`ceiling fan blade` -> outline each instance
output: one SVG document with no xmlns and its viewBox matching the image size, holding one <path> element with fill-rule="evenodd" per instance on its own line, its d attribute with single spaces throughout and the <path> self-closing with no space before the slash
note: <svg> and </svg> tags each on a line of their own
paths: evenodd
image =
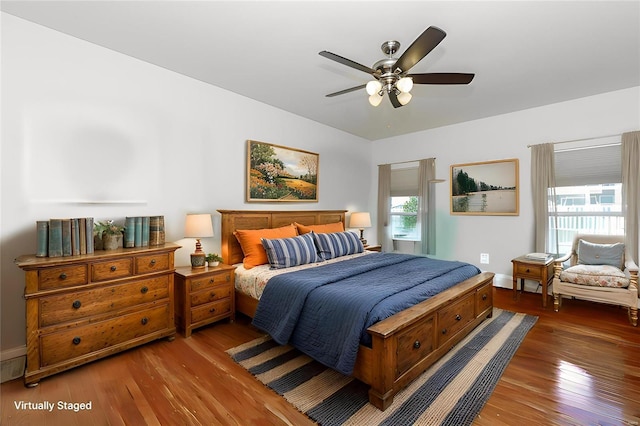
<svg viewBox="0 0 640 426">
<path fill-rule="evenodd" d="M 395 95 L 395 91 L 392 90 L 392 91 L 388 93 L 388 95 L 392 105 L 394 106 L 394 108 L 402 107 L 403 106 L 399 101 L 396 94 Z"/>
<path fill-rule="evenodd" d="M 359 89 L 364 89 L 366 86 L 366 84 L 358 86 L 336 92 L 325 95 L 327 97 L 332 97 L 348 93 L 354 91 L 361 90 Z"/>
<path fill-rule="evenodd" d="M 355 69 L 365 72 L 369 74 L 374 74 L 376 71 L 371 68 L 363 65 L 343 57 L 327 51 L 322 51 L 318 54 L 326 58 L 337 62 Z"/>
<path fill-rule="evenodd" d="M 432 50 L 445 38 L 446 34 L 443 30 L 433 26 L 431 26 L 424 31 L 407 49 L 396 62 L 394 68 L 400 68 L 403 73 L 405 73 L 423 58 Z"/>
<path fill-rule="evenodd" d="M 414 84 L 469 84 L 474 78 L 475 74 L 469 73 L 425 73 L 423 74 L 411 74 L 407 76 L 413 79 Z"/>
</svg>

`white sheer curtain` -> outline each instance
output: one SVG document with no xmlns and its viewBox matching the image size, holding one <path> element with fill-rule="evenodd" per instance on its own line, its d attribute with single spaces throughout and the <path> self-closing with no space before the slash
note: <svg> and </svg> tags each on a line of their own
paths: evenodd
<svg viewBox="0 0 640 426">
<path fill-rule="evenodd" d="M 556 243 L 556 247 L 548 247 L 549 223 L 549 196 L 548 189 L 552 188 L 552 217 L 556 220 L 555 172 L 554 145 L 551 143 L 532 145 L 531 158 L 531 175 L 535 230 L 535 252 L 548 252 L 559 253 L 557 234 L 554 239 Z M 554 227 L 557 233 L 557 226 Z"/>
<path fill-rule="evenodd" d="M 389 252 L 393 251 L 392 229 L 390 220 L 391 200 L 391 164 L 385 164 L 383 165 L 379 165 L 378 176 L 378 197 L 377 220 L 377 238 L 378 242 L 381 246 L 382 251 Z"/>
<path fill-rule="evenodd" d="M 431 190 L 432 186 L 431 183 L 435 178 L 435 158 L 419 160 L 418 202 L 418 224 L 421 234 L 420 242 L 421 246 L 421 254 L 435 254 L 435 217 L 434 198 Z"/>
<path fill-rule="evenodd" d="M 625 243 L 632 258 L 639 263 L 639 234 L 638 225 L 640 213 L 639 205 L 640 201 L 639 193 L 640 189 L 640 131 L 636 131 L 623 134 L 621 143 L 622 159 L 622 200 L 624 212 L 625 228 Z"/>
</svg>

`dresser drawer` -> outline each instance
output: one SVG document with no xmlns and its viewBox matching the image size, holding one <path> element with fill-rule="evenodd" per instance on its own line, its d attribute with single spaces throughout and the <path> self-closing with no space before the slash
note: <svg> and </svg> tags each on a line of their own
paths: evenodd
<svg viewBox="0 0 640 426">
<path fill-rule="evenodd" d="M 91 275 L 92 281 L 100 281 L 109 280 L 127 277 L 133 275 L 133 258 L 123 258 L 121 259 L 116 259 L 104 262 L 94 263 L 91 266 Z"/>
<path fill-rule="evenodd" d="M 489 308 L 493 306 L 493 286 L 491 283 L 480 288 L 476 292 L 476 316 L 480 315 L 484 311 Z"/>
<path fill-rule="evenodd" d="M 222 285 L 214 286 L 206 290 L 191 294 L 191 306 L 195 307 L 196 306 L 203 304 L 230 297 L 231 295 L 232 288 L 230 284 L 224 284 Z"/>
<path fill-rule="evenodd" d="M 197 307 L 191 309 L 191 324 L 194 324 L 203 321 L 215 318 L 219 316 L 227 316 L 231 311 L 231 299 L 224 299 L 219 301 Z"/>
<path fill-rule="evenodd" d="M 201 290 L 218 285 L 231 282 L 231 276 L 234 271 L 225 271 L 227 272 L 213 274 L 206 277 L 199 278 L 195 278 L 191 280 L 191 287 L 190 291 L 193 292 Z"/>
<path fill-rule="evenodd" d="M 81 265 L 76 265 L 38 270 L 38 288 L 41 290 L 61 288 L 85 284 L 88 282 L 87 264 L 83 264 Z"/>
<path fill-rule="evenodd" d="M 402 374 L 417 363 L 421 359 L 430 354 L 434 348 L 434 318 L 433 316 L 425 321 L 399 334 L 397 342 L 397 365 L 396 378 Z"/>
<path fill-rule="evenodd" d="M 169 253 L 164 253 L 160 254 L 140 256 L 135 258 L 135 274 L 145 274 L 155 272 L 168 271 L 170 263 Z"/>
<path fill-rule="evenodd" d="M 69 321 L 77 321 L 88 317 L 116 311 L 120 309 L 158 300 L 169 297 L 168 286 L 169 276 L 165 275 L 160 277 L 76 292 L 55 296 L 43 297 L 39 300 L 40 304 L 40 326 L 45 327 Z"/>
<path fill-rule="evenodd" d="M 439 346 L 455 334 L 466 325 L 475 319 L 474 311 L 475 299 L 475 293 L 471 293 L 457 302 L 438 311 L 438 324 L 439 330 L 438 334 L 439 338 L 438 346 Z"/>
<path fill-rule="evenodd" d="M 42 355 L 41 366 L 48 366 L 110 347 L 169 327 L 169 305 L 165 304 L 160 306 L 122 316 L 97 323 L 45 335 L 40 338 L 41 351 Z"/>
</svg>

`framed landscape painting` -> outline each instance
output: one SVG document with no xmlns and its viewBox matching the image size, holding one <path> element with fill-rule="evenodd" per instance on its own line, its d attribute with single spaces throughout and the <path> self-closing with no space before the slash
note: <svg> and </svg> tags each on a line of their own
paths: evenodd
<svg viewBox="0 0 640 426">
<path fill-rule="evenodd" d="M 508 159 L 483 162 L 451 165 L 450 178 L 451 188 L 450 214 L 455 215 L 519 215 L 519 166 L 518 159 Z"/>
<path fill-rule="evenodd" d="M 246 198 L 247 202 L 318 202 L 318 184 L 319 154 L 301 150 L 252 140 L 248 140 L 247 151 L 247 177 Z"/>
</svg>

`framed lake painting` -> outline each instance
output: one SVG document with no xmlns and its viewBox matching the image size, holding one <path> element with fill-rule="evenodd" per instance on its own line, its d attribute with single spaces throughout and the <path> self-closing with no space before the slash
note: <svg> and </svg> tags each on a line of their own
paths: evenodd
<svg viewBox="0 0 640 426">
<path fill-rule="evenodd" d="M 451 165 L 450 170 L 451 193 L 450 208 L 450 214 L 455 215 L 519 215 L 519 166 L 518 159 L 507 159 L 473 163 Z"/>
<path fill-rule="evenodd" d="M 247 177 L 246 198 L 247 202 L 318 202 L 318 184 L 319 154 L 311 152 L 252 140 L 248 140 L 247 151 Z"/>
</svg>

